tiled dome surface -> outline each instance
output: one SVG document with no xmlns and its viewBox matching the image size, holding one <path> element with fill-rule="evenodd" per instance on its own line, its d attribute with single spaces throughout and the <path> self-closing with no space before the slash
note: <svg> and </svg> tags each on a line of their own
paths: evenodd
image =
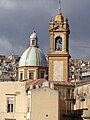
<svg viewBox="0 0 90 120">
<path fill-rule="evenodd" d="M 41 48 L 35 47 L 29 47 L 23 54 L 21 57 L 19 64 L 19 67 L 24 66 L 38 66 L 47 67 L 47 62 L 46 58 L 44 54 L 40 49 Z"/>
</svg>

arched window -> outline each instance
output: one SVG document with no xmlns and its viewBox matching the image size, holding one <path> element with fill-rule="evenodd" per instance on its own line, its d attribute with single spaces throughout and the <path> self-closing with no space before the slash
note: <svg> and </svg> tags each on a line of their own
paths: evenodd
<svg viewBox="0 0 90 120">
<path fill-rule="evenodd" d="M 58 35 L 55 39 L 55 51 L 62 51 L 62 38 L 59 36 Z"/>
<path fill-rule="evenodd" d="M 35 45 L 35 40 L 32 40 L 32 45 Z"/>
</svg>

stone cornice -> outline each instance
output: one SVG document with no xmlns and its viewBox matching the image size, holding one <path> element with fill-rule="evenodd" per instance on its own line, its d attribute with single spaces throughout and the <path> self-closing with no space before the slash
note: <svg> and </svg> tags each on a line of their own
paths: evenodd
<svg viewBox="0 0 90 120">
<path fill-rule="evenodd" d="M 48 55 L 48 57 L 69 57 L 71 56 L 67 53 L 61 52 L 63 53 L 59 52 L 49 52 Z"/>
</svg>

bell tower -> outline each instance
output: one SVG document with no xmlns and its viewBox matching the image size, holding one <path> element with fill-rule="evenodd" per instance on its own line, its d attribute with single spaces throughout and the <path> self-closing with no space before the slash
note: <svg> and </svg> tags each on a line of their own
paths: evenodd
<svg viewBox="0 0 90 120">
<path fill-rule="evenodd" d="M 69 56 L 70 58 L 69 51 L 69 36 L 70 32 L 69 27 L 68 20 L 62 15 L 61 8 L 60 0 L 59 1 L 59 5 L 58 14 L 56 15 L 54 19 L 52 19 L 51 18 L 49 31 L 50 35 L 50 49 L 48 54 L 49 68 L 48 75 L 49 75 L 48 77 L 49 81 L 64 81 L 68 82 L 69 80 Z"/>
</svg>

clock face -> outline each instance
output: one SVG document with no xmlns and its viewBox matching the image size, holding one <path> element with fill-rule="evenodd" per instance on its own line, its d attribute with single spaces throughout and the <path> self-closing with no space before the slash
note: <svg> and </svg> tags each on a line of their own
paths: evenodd
<svg viewBox="0 0 90 120">
<path fill-rule="evenodd" d="M 59 37 L 56 39 L 56 42 L 55 47 L 56 51 L 62 51 L 62 39 L 63 38 Z"/>
</svg>

